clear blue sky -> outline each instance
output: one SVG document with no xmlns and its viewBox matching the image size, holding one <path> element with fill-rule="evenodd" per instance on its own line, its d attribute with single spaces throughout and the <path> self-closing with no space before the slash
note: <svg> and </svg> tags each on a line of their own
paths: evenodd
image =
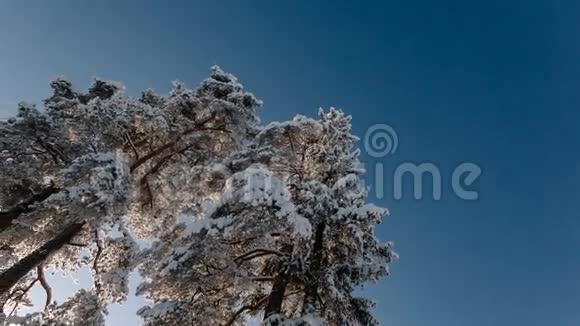
<svg viewBox="0 0 580 326">
<path fill-rule="evenodd" d="M 468 160 L 481 165 L 483 174 L 474 186 L 480 193 L 480 200 L 467 203 L 452 196 L 447 182 L 442 201 L 387 198 L 378 202 L 391 209 L 391 217 L 378 229 L 381 238 L 395 241 L 401 258 L 392 268 L 392 277 L 366 291 L 378 301 L 377 315 L 384 325 L 411 326 L 555 325 L 570 326 L 580 323 L 580 163 L 580 40 L 580 2 L 567 0 L 393 1 L 359 3 L 336 1 L 299 2 L 266 1 L 206 2 L 84 1 L 0 1 L 0 117 L 10 116 L 19 100 L 39 100 L 48 94 L 48 80 L 63 73 L 84 88 L 93 76 L 123 81 L 132 95 L 149 86 L 165 93 L 175 78 L 194 86 L 207 75 L 209 66 L 217 64 L 239 76 L 246 86 L 266 102 L 262 113 L 265 121 L 287 119 L 298 113 L 313 115 L 318 107 L 337 106 L 352 114 L 356 133 L 361 136 L 373 123 L 388 123 L 399 132 L 399 151 L 382 161 L 390 168 L 401 162 L 434 162 L 439 166 L 446 182 L 455 165 Z M 111 325 L 134 324 L 135 303 L 114 310 Z"/>
</svg>

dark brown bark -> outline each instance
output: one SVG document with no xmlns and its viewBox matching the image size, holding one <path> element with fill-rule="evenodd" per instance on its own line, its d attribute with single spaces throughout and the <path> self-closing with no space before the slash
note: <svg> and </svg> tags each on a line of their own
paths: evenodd
<svg viewBox="0 0 580 326">
<path fill-rule="evenodd" d="M 269 296 L 267 305 L 264 312 L 264 320 L 273 315 L 281 312 L 282 305 L 284 298 L 287 285 L 287 280 L 284 274 L 281 273 L 275 277 L 272 284 L 272 288 Z"/>
<path fill-rule="evenodd" d="M 228 131 L 222 129 L 209 127 L 204 127 L 205 123 L 213 119 L 214 115 L 213 115 L 197 123 L 194 126 L 183 131 L 167 143 L 153 150 L 147 154 L 137 159 L 130 167 L 131 174 L 139 167 L 146 162 L 164 152 L 168 149 L 176 147 L 182 139 L 183 137 L 193 133 L 197 131 L 206 130 L 212 130 L 226 132 Z"/>
<path fill-rule="evenodd" d="M 34 209 L 33 204 L 43 201 L 53 194 L 57 193 L 60 189 L 54 187 L 50 187 L 45 189 L 39 193 L 34 195 L 29 199 L 17 205 L 11 209 L 7 211 L 0 212 L 0 232 L 4 231 L 12 225 L 13 221 L 19 217 L 22 214 L 30 212 Z"/>
<path fill-rule="evenodd" d="M 64 228 L 60 233 L 37 249 L 0 274 L 0 297 L 2 297 L 23 277 L 38 266 L 64 246 L 82 230 L 84 223 L 76 223 Z"/>
<path fill-rule="evenodd" d="M 313 245 L 311 259 L 309 269 L 310 274 L 308 283 L 305 286 L 305 292 L 303 304 L 303 313 L 311 313 L 316 311 L 318 302 L 318 289 L 319 285 L 318 278 L 322 265 L 324 256 L 323 249 L 324 232 L 326 227 L 326 223 L 321 223 L 317 225 L 315 233 L 315 240 Z"/>
<path fill-rule="evenodd" d="M 274 278 L 272 282 L 272 287 L 270 293 L 268 297 L 268 301 L 264 310 L 264 320 L 273 315 L 281 313 L 286 290 L 288 283 L 288 276 L 283 272 L 279 272 Z M 285 254 L 290 254 L 293 249 L 292 245 L 284 244 L 279 252 Z"/>
</svg>

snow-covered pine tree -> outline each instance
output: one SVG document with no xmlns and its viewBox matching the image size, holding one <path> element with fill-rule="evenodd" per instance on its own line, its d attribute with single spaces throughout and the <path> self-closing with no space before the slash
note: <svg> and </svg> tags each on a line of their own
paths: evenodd
<svg viewBox="0 0 580 326">
<path fill-rule="evenodd" d="M 312 231 L 307 241 L 300 239 L 289 245 L 294 249 L 289 261 L 297 261 L 304 267 L 290 270 L 282 268 L 274 272 L 279 283 L 273 281 L 268 304 L 264 311 L 265 325 L 373 325 L 377 323 L 370 312 L 372 303 L 369 299 L 353 297 L 353 291 L 368 282 L 377 280 L 388 273 L 388 265 L 396 256 L 390 243 L 381 243 L 374 237 L 374 228 L 389 211 L 366 203 L 367 189 L 360 178 L 362 172 L 358 158 L 359 152 L 353 147 L 357 138 L 350 133 L 351 129 L 350 117 L 338 110 L 332 108 L 327 112 L 320 111 L 319 118 L 315 123 L 300 116 L 291 123 L 273 124 L 264 128 L 261 134 L 268 135 L 272 142 L 270 148 L 275 149 L 279 158 L 273 168 L 286 174 L 287 186 L 292 193 L 292 201 L 297 213 L 310 221 Z M 261 140 L 262 145 L 269 142 Z"/>
<path fill-rule="evenodd" d="M 388 273 L 388 265 L 395 256 L 389 243 L 381 244 L 374 236 L 374 227 L 388 211 L 366 203 L 367 190 L 360 178 L 358 153 L 354 148 L 355 137 L 350 134 L 350 119 L 340 111 L 332 109 L 327 113 L 320 111 L 319 121 L 299 116 L 292 121 L 272 124 L 262 128 L 245 150 L 236 153 L 217 168 L 223 179 L 221 191 L 202 199 L 202 209 L 196 216 L 184 216 L 183 221 L 159 240 L 146 254 L 147 258 L 140 271 L 146 280 L 138 291 L 154 302 L 153 306 L 144 307 L 139 313 L 148 325 L 194 324 L 213 325 L 241 325 L 251 317 L 263 317 L 265 325 L 377 325 L 370 311 L 372 303 L 369 299 L 353 297 L 353 290 L 370 281 L 376 281 Z"/>
<path fill-rule="evenodd" d="M 140 286 L 138 292 L 154 302 L 153 306 L 144 307 L 139 313 L 148 325 L 192 324 L 209 325 L 225 325 L 240 324 L 248 315 L 255 314 L 268 301 L 268 285 L 272 280 L 268 273 L 272 261 L 263 258 L 272 256 L 286 258 L 289 249 L 283 245 L 302 238 L 307 239 L 310 234 L 310 223 L 297 213 L 291 201 L 291 194 L 283 179 L 271 172 L 266 165 L 271 154 L 257 152 L 253 145 L 249 145 L 247 150 L 236 153 L 229 159 L 214 169 L 222 177 L 221 187 L 212 195 L 201 199 L 200 206 L 204 208 L 195 215 L 183 216 L 182 221 L 152 246 L 150 250 L 144 252 L 145 262 L 140 268 L 142 275 L 147 281 Z"/>
<path fill-rule="evenodd" d="M 178 82 L 169 96 L 160 96 L 146 90 L 139 100 L 123 95 L 121 85 L 96 79 L 87 93 L 80 93 L 73 89 L 71 83 L 61 78 L 52 83 L 53 95 L 45 101 L 44 111 L 27 104 L 20 105 L 17 117 L 0 123 L 0 262 L 0 306 L 6 314 L 12 314 L 19 303 L 26 302 L 28 290 L 35 284 L 41 284 L 47 291 L 47 302 L 45 315 L 30 316 L 24 324 L 40 318 L 62 320 L 72 312 L 102 314 L 108 302 L 121 301 L 127 296 L 127 274 L 140 262 L 133 236 L 148 238 L 159 237 L 183 212 L 194 212 L 200 209 L 196 197 L 213 193 L 214 166 L 239 148 L 248 138 L 256 133 L 255 126 L 258 121 L 254 110 L 261 104 L 251 93 L 245 92 L 235 77 L 214 66 L 211 76 L 195 89 L 188 89 Z M 93 270 L 95 289 L 76 294 L 63 308 L 52 305 L 49 286 L 44 276 L 44 269 L 75 270 L 86 264 Z M 101 325 L 104 319 L 97 316 L 79 318 L 79 325 Z M 79 307 L 93 301 L 96 307 Z M 90 254 L 84 258 L 82 252 Z"/>
<path fill-rule="evenodd" d="M 28 290 L 37 283 L 46 288 L 48 297 L 45 312 L 10 319 L 25 325 L 58 325 L 73 321 L 75 325 L 103 325 L 107 302 L 122 302 L 127 296 L 128 273 L 138 265 L 145 280 L 139 289 L 153 304 L 138 311 L 148 325 L 198 324 L 203 325 L 240 325 L 252 317 L 264 318 L 267 325 L 374 325 L 369 300 L 352 296 L 355 288 L 384 276 L 394 255 L 389 244 L 380 244 L 374 237 L 374 227 L 387 211 L 366 203 L 366 190 L 360 178 L 358 154 L 354 149 L 355 137 L 350 134 L 350 118 L 335 109 L 320 113 L 318 121 L 300 116 L 291 121 L 258 127 L 255 109 L 260 103 L 252 94 L 245 92 L 235 77 L 214 67 L 211 76 L 195 89 L 188 89 L 178 82 L 167 97 L 146 90 L 138 100 L 125 96 L 119 84 L 96 80 L 87 93 L 79 93 L 63 78 L 52 82 L 53 95 L 45 101 L 45 111 L 23 103 L 16 118 L 0 123 L 0 262 L 0 292 L 2 307 L 11 315 L 19 304 L 26 303 Z M 43 269 L 72 270 L 88 265 L 94 273 L 94 289 L 82 290 L 61 305 L 53 305 Z M 141 252 L 132 237 L 157 240 L 146 250 Z"/>
</svg>

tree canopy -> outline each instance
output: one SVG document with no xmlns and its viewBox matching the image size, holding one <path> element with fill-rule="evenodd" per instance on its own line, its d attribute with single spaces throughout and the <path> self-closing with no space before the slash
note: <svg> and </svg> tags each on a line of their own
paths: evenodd
<svg viewBox="0 0 580 326">
<path fill-rule="evenodd" d="M 293 120 L 262 125 L 256 113 L 262 102 L 244 88 L 237 78 L 215 66 L 209 77 L 192 90 L 177 81 L 168 95 L 159 95 L 148 89 L 138 99 L 126 95 L 121 84 L 96 79 L 85 94 L 76 90 L 68 80 L 60 77 L 51 83 L 53 94 L 43 102 L 43 109 L 22 102 L 15 118 L 0 122 L 0 303 L 5 321 L 26 325 L 105 325 L 108 303 L 121 303 L 129 296 L 128 273 L 138 270 L 143 280 L 136 291 L 151 303 L 136 312 L 146 325 L 244 325 L 250 318 L 261 319 L 265 325 L 378 325 L 372 314 L 373 301 L 353 294 L 357 288 L 388 275 L 388 266 L 396 257 L 391 244 L 378 241 L 373 229 L 389 211 L 369 203 L 349 117 L 338 109 L 320 110 L 316 119 L 297 115 Z M 52 290 L 44 275 L 44 269 L 72 271 L 89 267 L 93 276 L 93 287 L 81 290 L 60 305 L 52 300 Z M 47 296 L 45 310 L 19 317 L 19 305 L 29 302 L 29 289 L 38 284 L 45 289 Z"/>
</svg>

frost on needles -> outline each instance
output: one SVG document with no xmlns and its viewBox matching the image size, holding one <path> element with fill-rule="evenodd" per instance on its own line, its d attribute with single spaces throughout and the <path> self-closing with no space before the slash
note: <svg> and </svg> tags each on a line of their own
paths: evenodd
<svg viewBox="0 0 580 326">
<path fill-rule="evenodd" d="M 123 303 L 129 294 L 128 275 L 137 269 L 143 279 L 136 293 L 151 302 L 137 312 L 145 325 L 244 325 L 250 320 L 262 320 L 263 325 L 378 325 L 372 314 L 373 301 L 353 294 L 355 290 L 388 274 L 388 266 L 396 257 L 391 243 L 382 243 L 374 236 L 374 228 L 389 211 L 367 202 L 367 188 L 364 184 L 349 116 L 338 110 L 319 111 L 317 119 L 299 116 L 290 121 L 261 125 L 256 110 L 262 103 L 233 76 L 215 66 L 208 78 L 193 90 L 176 81 L 169 95 L 159 95 L 148 89 L 138 99 L 126 96 L 122 84 L 96 79 L 87 92 L 79 92 L 63 77 L 51 82 L 53 92 L 40 109 L 30 104 L 20 103 L 16 117 L 0 123 L 0 315 L 3 322 L 22 325 L 105 325 L 108 303 Z M 92 271 L 93 287 L 82 289 L 63 303 L 54 302 L 44 270 L 74 273 L 83 267 Z M 29 291 L 32 286 L 43 286 L 47 296 L 46 305 L 38 312 L 20 316 L 21 308 L 30 302 Z"/>
</svg>

